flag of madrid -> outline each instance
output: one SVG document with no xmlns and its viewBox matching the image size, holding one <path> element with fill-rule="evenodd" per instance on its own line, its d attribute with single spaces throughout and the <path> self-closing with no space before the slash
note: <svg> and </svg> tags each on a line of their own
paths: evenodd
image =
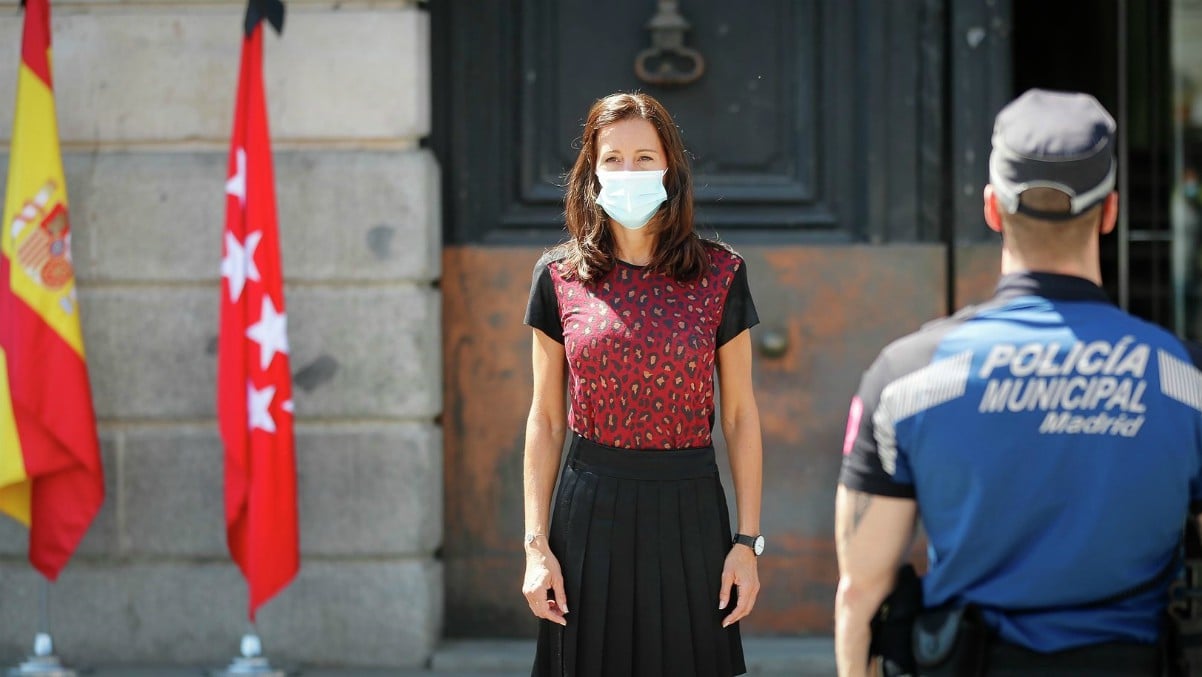
<svg viewBox="0 0 1202 677">
<path fill-rule="evenodd" d="M 294 578 L 299 568 L 297 497 L 289 349 L 271 155 L 262 72 L 263 28 L 259 22 L 244 39 L 226 186 L 226 220 L 223 243 L 218 370 L 218 419 L 225 452 L 225 514 L 229 550 L 248 583 L 250 617 Z"/>
</svg>

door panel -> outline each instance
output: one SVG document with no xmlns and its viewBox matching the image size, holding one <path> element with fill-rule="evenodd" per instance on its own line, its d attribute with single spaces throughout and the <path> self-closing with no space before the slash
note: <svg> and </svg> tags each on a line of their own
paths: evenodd
<svg viewBox="0 0 1202 677">
<path fill-rule="evenodd" d="M 521 325 L 534 264 L 543 249 L 528 247 L 447 247 L 443 258 L 444 414 L 445 532 L 446 625 L 449 636 L 527 636 L 535 631 L 534 621 L 520 592 L 525 559 L 523 553 L 522 454 L 526 419 L 532 391 L 531 356 L 531 329 Z"/>
<path fill-rule="evenodd" d="M 436 74 L 436 99 L 455 115 L 434 115 L 434 144 L 449 173 L 447 239 L 451 243 L 504 243 L 544 241 L 561 227 L 563 174 L 574 159 L 584 115 L 594 100 L 610 92 L 640 90 L 653 94 L 673 113 L 693 157 L 700 221 L 717 228 L 822 232 L 843 240 L 851 239 L 865 202 L 854 198 L 860 164 L 856 150 L 855 60 L 846 49 L 855 33 L 853 3 L 806 0 L 775 0 L 756 3 L 756 11 L 724 0 L 692 0 L 680 6 L 691 27 L 684 44 L 701 52 L 707 65 L 701 78 L 687 86 L 666 88 L 649 85 L 635 77 L 635 57 L 651 43 L 645 26 L 656 3 L 598 3 L 585 0 L 480 0 L 434 4 L 434 35 L 448 71 Z M 900 62 L 918 63 L 917 49 Z"/>
<path fill-rule="evenodd" d="M 942 245 L 742 247 L 762 324 L 751 332 L 757 347 L 774 332 L 787 337 L 785 354 L 772 359 L 757 351 L 752 368 L 764 440 L 764 501 L 762 527 L 770 546 L 759 562 L 763 587 L 755 612 L 746 623 L 747 631 L 777 634 L 830 632 L 837 570 L 833 539 L 833 508 L 848 407 L 862 373 L 882 346 L 943 312 L 946 284 Z"/>
<path fill-rule="evenodd" d="M 846 32 L 847 4 L 832 5 L 784 0 L 758 3 L 756 11 L 722 0 L 684 2 L 683 9 L 692 25 L 687 41 L 706 59 L 703 77 L 688 86 L 653 92 L 675 116 L 692 153 L 697 202 L 710 206 L 710 223 L 779 226 L 803 221 L 814 228 L 834 227 L 836 204 L 850 177 L 848 163 L 831 161 L 848 155 L 849 136 L 836 123 L 851 102 L 846 92 L 820 97 L 818 70 L 825 42 L 819 37 L 825 27 L 830 35 Z M 584 113 L 602 93 L 648 86 L 633 78 L 635 56 L 650 46 L 645 24 L 654 11 L 654 3 L 553 2 L 530 0 L 523 2 L 521 71 L 524 75 L 521 99 L 521 202 L 553 207 L 550 219 L 558 225 L 563 170 L 574 162 Z M 528 216 L 521 211 L 502 217 L 504 224 L 528 225 Z M 837 77 L 850 75 L 841 67 Z"/>
</svg>

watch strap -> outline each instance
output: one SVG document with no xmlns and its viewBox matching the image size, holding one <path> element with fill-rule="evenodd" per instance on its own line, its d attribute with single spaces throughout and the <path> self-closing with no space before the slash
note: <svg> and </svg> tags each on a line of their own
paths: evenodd
<svg viewBox="0 0 1202 677">
<path fill-rule="evenodd" d="M 734 536 L 733 543 L 748 546 L 754 550 L 757 537 L 739 533 Z"/>
</svg>

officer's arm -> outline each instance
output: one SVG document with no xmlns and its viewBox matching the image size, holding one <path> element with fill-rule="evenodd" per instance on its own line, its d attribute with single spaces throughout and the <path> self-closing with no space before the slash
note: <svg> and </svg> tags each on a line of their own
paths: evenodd
<svg viewBox="0 0 1202 677">
<path fill-rule="evenodd" d="M 915 532 L 916 504 L 913 499 L 878 496 L 854 490 L 840 484 L 837 489 L 835 522 L 837 555 L 840 577 L 835 604 L 835 646 L 839 677 L 857 677 L 868 674 L 869 622 L 883 600 L 893 588 L 897 570 L 910 547 Z"/>
</svg>

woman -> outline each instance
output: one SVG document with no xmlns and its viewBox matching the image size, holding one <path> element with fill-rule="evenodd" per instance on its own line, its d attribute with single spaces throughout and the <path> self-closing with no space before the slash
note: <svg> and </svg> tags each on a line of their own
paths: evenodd
<svg viewBox="0 0 1202 677">
<path fill-rule="evenodd" d="M 742 259 L 726 247 L 700 239 L 694 230 L 691 175 L 677 128 L 662 104 L 645 94 L 614 94 L 596 102 L 589 112 L 578 157 L 570 174 L 566 202 L 568 241 L 537 262 L 525 322 L 533 328 L 534 393 L 527 425 L 524 462 L 526 571 L 523 590 L 532 611 L 541 621 L 534 675 L 697 676 L 728 677 L 746 672 L 737 622 L 752 610 L 759 588 L 756 560 L 760 550 L 761 444 L 758 414 L 752 390 L 749 328 L 758 322 Z M 721 423 L 728 444 L 738 509 L 738 543 L 732 544 L 729 519 L 712 447 L 715 362 L 722 391 Z M 573 436 L 552 516 L 549 508 L 566 433 Z M 565 412 L 565 387 L 571 404 Z"/>
</svg>

